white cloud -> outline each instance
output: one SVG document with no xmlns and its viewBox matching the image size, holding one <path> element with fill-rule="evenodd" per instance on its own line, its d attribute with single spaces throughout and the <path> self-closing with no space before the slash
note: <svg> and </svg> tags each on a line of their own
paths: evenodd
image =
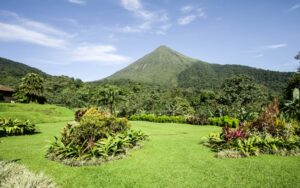
<svg viewBox="0 0 300 188">
<path fill-rule="evenodd" d="M 126 27 L 121 28 L 121 31 L 127 33 L 138 33 L 143 31 L 137 27 L 128 26 L 124 26 Z"/>
<path fill-rule="evenodd" d="M 70 56 L 72 61 L 89 62 L 104 62 L 121 63 L 128 62 L 129 58 L 128 57 L 116 54 L 117 50 L 114 46 L 110 45 L 106 45 L 88 44 L 82 44 L 77 47 L 76 47 L 69 52 L 69 58 Z"/>
<path fill-rule="evenodd" d="M 295 11 L 295 10 L 300 8 L 300 4 L 296 4 L 292 6 L 289 10 L 289 12 Z"/>
<path fill-rule="evenodd" d="M 160 29 L 165 30 L 163 31 L 167 30 L 172 27 L 172 24 L 167 24 L 160 26 Z"/>
<path fill-rule="evenodd" d="M 125 9 L 129 10 L 130 11 L 136 11 L 142 9 L 142 6 L 139 0 L 122 0 L 121 2 Z"/>
<path fill-rule="evenodd" d="M 155 34 L 160 35 L 166 35 L 166 33 L 165 32 L 161 30 L 157 30 L 156 32 L 155 30 Z"/>
<path fill-rule="evenodd" d="M 182 17 L 178 19 L 178 24 L 181 25 L 185 25 L 189 24 L 194 21 L 197 17 L 194 15 L 189 15 Z"/>
<path fill-rule="evenodd" d="M 181 11 L 184 15 L 179 18 L 178 19 L 177 21 L 178 25 L 182 25 L 181 26 L 190 24 L 191 23 L 197 19 L 201 18 L 205 18 L 206 17 L 206 13 L 203 8 L 194 8 L 191 6 L 186 6 L 181 8 Z"/>
<path fill-rule="evenodd" d="M 265 53 L 271 51 L 276 50 L 280 48 L 284 48 L 288 46 L 288 44 L 284 43 L 280 43 L 276 44 L 268 45 L 256 47 L 254 49 L 250 50 L 244 51 L 244 53 L 248 53 L 252 55 L 250 56 L 253 58 L 260 58 L 265 56 Z"/>
<path fill-rule="evenodd" d="M 17 14 L 13 12 L 5 11 L 0 11 L 0 15 L 8 19 L 6 22 L 0 22 L 0 40 L 5 42 L 13 41 L 18 42 L 18 41 L 31 43 L 36 44 L 43 46 L 62 49 L 66 47 L 68 42 L 65 40 L 72 36 L 62 31 L 47 24 L 27 19 L 21 17 Z"/>
<path fill-rule="evenodd" d="M 84 0 L 67 0 L 68 2 L 80 5 L 82 5 L 86 4 L 86 1 Z"/>
<path fill-rule="evenodd" d="M 202 18 L 206 17 L 206 13 L 203 8 L 198 8 L 196 11 L 196 13 L 198 18 Z"/>
<path fill-rule="evenodd" d="M 147 20 L 151 19 L 153 17 L 153 13 L 152 13 L 149 11 L 145 10 L 142 6 L 142 5 L 139 0 L 121 0 L 121 2 L 124 8 L 136 14 L 136 16 L 140 17 Z"/>
<path fill-rule="evenodd" d="M 51 26 L 43 23 L 27 19 L 21 17 L 17 14 L 13 12 L 2 10 L 0 12 L 1 17 L 2 16 L 8 18 L 8 21 L 9 19 L 11 23 L 24 27 L 28 28 L 32 30 L 35 30 L 39 32 L 43 32 L 56 35 L 66 35 L 66 33 Z"/>
<path fill-rule="evenodd" d="M 191 11 L 194 10 L 194 9 L 195 8 L 190 5 L 185 5 L 187 6 L 183 6 L 181 9 L 181 12 L 186 13 Z"/>
<path fill-rule="evenodd" d="M 69 63 L 76 62 L 91 62 L 106 63 L 104 62 L 113 63 L 121 63 L 126 62 L 130 59 L 128 57 L 121 55 L 117 54 L 117 48 L 111 45 L 102 45 L 95 43 L 78 43 L 79 39 L 74 37 L 70 34 L 60 30 L 50 25 L 43 23 L 23 18 L 12 12 L 0 11 L 0 15 L 4 15 L 7 17 L 12 18 L 9 23 L 0 22 L 0 41 L 9 42 L 24 42 L 38 45 L 48 47 L 59 50 L 57 54 L 62 54 L 63 58 Z"/>
<path fill-rule="evenodd" d="M 65 40 L 61 39 L 46 35 L 46 34 L 31 30 L 27 28 L 12 24 L 2 23 L 0 21 L 0 40 L 5 41 L 20 41 L 27 42 L 44 46 L 58 48 L 63 48 L 67 45 Z"/>
<path fill-rule="evenodd" d="M 260 53 L 261 54 L 254 55 L 253 58 L 259 58 L 264 57 L 264 54 Z"/>
<path fill-rule="evenodd" d="M 160 29 L 158 28 L 162 25 L 165 25 L 169 20 L 168 14 L 164 11 L 150 11 L 145 9 L 142 4 L 140 0 L 121 0 L 121 4 L 123 8 L 129 11 L 135 15 L 136 17 L 142 21 L 142 23 L 137 25 L 131 26 L 128 25 L 120 28 L 119 31 L 129 33 L 135 33 L 156 30 L 155 33 L 159 31 Z"/>
<path fill-rule="evenodd" d="M 265 49 L 273 49 L 284 48 L 288 46 L 288 45 L 284 43 L 280 43 L 280 44 L 269 45 L 262 47 Z"/>
</svg>

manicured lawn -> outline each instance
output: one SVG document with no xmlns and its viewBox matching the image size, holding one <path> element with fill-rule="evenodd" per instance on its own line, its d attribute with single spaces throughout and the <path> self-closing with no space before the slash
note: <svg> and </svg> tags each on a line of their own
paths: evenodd
<svg viewBox="0 0 300 188">
<path fill-rule="evenodd" d="M 180 124 L 164 124 L 144 122 L 132 122 L 133 129 L 141 129 L 150 135 L 150 141 L 146 142 L 143 148 L 132 152 L 128 158 L 108 163 L 100 166 L 86 167 L 70 167 L 48 160 L 44 158 L 47 144 L 49 140 L 53 140 L 53 136 L 58 134 L 65 123 L 53 123 L 39 124 L 42 133 L 37 135 L 0 138 L 4 142 L 0 144 L 0 158 L 7 160 L 19 160 L 19 163 L 25 164 L 30 170 L 42 172 L 51 177 L 62 187 L 154 187 L 244 187 L 299 187 L 300 183 L 300 157 L 285 157 L 265 155 L 254 157 L 238 159 L 217 159 L 213 157 L 214 153 L 207 148 L 199 144 L 201 137 L 206 136 L 211 132 L 217 131 L 221 128 L 209 126 L 196 126 Z"/>
<path fill-rule="evenodd" d="M 24 104 L 14 103 L 16 104 L 8 103 L 0 103 L 0 117 L 10 118 L 22 120 L 24 121 L 28 119 L 32 122 L 35 123 L 43 123 L 56 122 L 72 120 L 74 116 L 74 111 L 67 108 L 54 105 L 51 105 L 47 104 L 41 105 L 33 103 L 28 104 Z"/>
</svg>

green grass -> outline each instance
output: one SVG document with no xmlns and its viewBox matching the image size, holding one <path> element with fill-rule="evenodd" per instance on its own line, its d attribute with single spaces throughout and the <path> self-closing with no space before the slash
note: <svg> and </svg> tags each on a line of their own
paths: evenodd
<svg viewBox="0 0 300 188">
<path fill-rule="evenodd" d="M 67 108 L 53 105 L 45 104 L 46 105 L 41 105 L 33 103 L 28 104 L 8 103 L 0 103 L 0 117 L 11 118 L 15 119 L 24 120 L 22 121 L 29 119 L 31 122 L 36 123 L 43 123 L 56 122 L 72 120 L 74 117 L 74 111 L 71 110 Z"/>
<path fill-rule="evenodd" d="M 44 158 L 47 144 L 49 140 L 53 140 L 53 136 L 58 134 L 65 123 L 54 123 L 38 124 L 43 133 L 29 136 L 21 136 L 1 138 L 4 143 L 0 143 L 0 158 L 7 160 L 19 159 L 19 163 L 23 164 L 33 171 L 38 172 L 44 172 L 47 176 L 51 177 L 62 187 L 129 187 L 180 187 L 283 187 L 299 187 L 300 183 L 300 157 L 286 157 L 266 155 L 255 157 L 236 159 L 218 159 L 214 158 L 214 153 L 207 148 L 199 144 L 201 137 L 206 136 L 211 132 L 221 131 L 219 127 L 205 126 L 195 126 L 183 124 L 164 124 L 145 122 L 132 122 L 133 128 L 142 130 L 150 135 L 150 141 L 146 142 L 142 149 L 133 151 L 129 157 L 121 160 L 111 162 L 100 166 L 84 167 L 69 167 Z"/>
</svg>

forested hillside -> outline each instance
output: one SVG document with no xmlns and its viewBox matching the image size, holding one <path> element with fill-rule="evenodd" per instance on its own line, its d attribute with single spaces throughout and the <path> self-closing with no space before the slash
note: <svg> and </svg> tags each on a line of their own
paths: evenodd
<svg viewBox="0 0 300 188">
<path fill-rule="evenodd" d="M 221 85 L 225 79 L 237 75 L 241 75 L 241 74 L 249 76 L 253 78 L 257 83 L 262 84 L 268 88 L 273 92 L 279 93 L 282 92 L 285 88 L 289 78 L 292 76 L 292 73 L 286 72 L 279 72 L 260 69 L 245 66 L 237 65 L 228 65 L 210 64 L 206 64 L 196 63 L 190 67 L 179 74 L 178 79 L 178 86 L 184 88 L 210 89 L 216 90 L 220 90 Z"/>
<path fill-rule="evenodd" d="M 16 88 L 18 85 L 21 78 L 25 76 L 28 72 L 36 73 L 44 77 L 48 75 L 47 74 L 38 69 L 24 64 L 0 57 L 0 84 L 7 85 L 11 87 Z"/>
</svg>

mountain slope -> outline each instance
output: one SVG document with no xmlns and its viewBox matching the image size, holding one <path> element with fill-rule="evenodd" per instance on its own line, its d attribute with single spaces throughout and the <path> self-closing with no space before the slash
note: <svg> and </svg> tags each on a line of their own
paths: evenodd
<svg viewBox="0 0 300 188">
<path fill-rule="evenodd" d="M 233 76 L 242 74 L 247 75 L 255 79 L 256 82 L 265 86 L 273 91 L 281 93 L 285 88 L 287 84 L 288 80 L 293 73 L 287 72 L 281 72 L 265 70 L 246 66 L 238 65 L 229 65 L 209 64 L 209 68 L 205 67 L 200 64 L 194 64 L 194 65 L 185 70 L 179 74 L 178 79 L 178 86 L 182 88 L 187 88 L 210 89 L 214 89 L 218 90 L 225 79 Z"/>
<path fill-rule="evenodd" d="M 106 78 L 108 80 L 131 80 L 144 83 L 148 83 L 172 86 L 177 86 L 183 88 L 212 89 L 216 90 L 220 89 L 222 82 L 229 77 L 240 74 L 244 74 L 254 78 L 256 82 L 264 85 L 273 91 L 280 92 L 284 89 L 288 80 L 288 79 L 293 73 L 272 71 L 260 69 L 239 65 L 226 65 L 212 64 L 188 57 L 181 54 L 165 46 L 161 46 L 152 52 L 123 69 Z"/>
<path fill-rule="evenodd" d="M 160 46 L 151 53 L 138 60 L 132 64 L 125 68 L 117 72 L 111 76 L 106 79 L 111 80 L 127 79 L 131 80 L 141 82 L 151 83 L 163 85 L 169 84 L 175 86 L 177 85 L 177 78 L 180 73 L 185 70 L 189 67 L 193 65 L 193 63 L 199 61 L 195 59 L 187 57 L 165 46 Z"/>
<path fill-rule="evenodd" d="M 30 72 L 35 73 L 36 73 L 43 76 L 47 76 L 47 74 L 36 68 L 34 68 L 24 64 L 0 57 L 0 84 L 11 86 L 11 87 L 16 88 L 16 87 L 19 83 L 20 79 L 28 73 Z"/>
</svg>

